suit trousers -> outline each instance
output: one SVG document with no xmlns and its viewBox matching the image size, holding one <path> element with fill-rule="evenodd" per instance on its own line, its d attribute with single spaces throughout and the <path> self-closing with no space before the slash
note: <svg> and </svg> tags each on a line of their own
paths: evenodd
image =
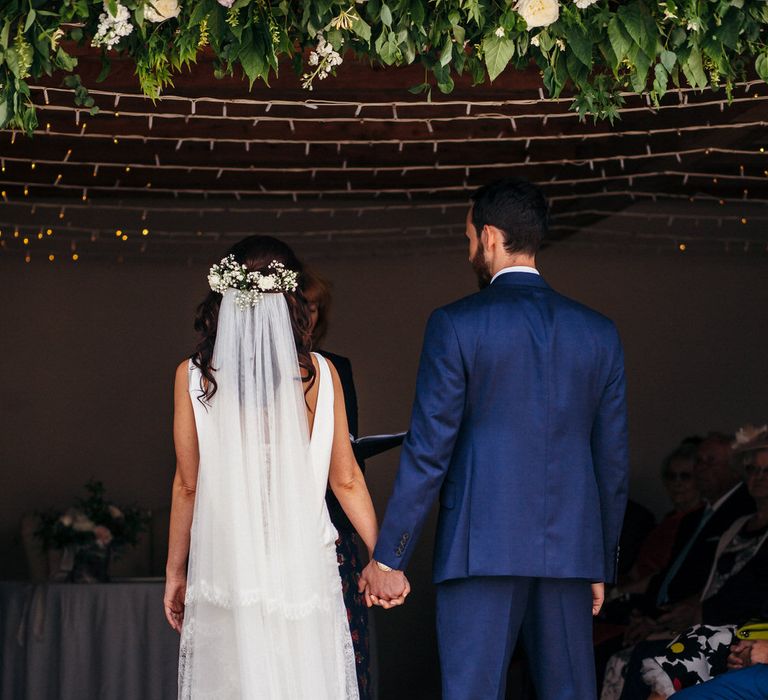
<svg viewBox="0 0 768 700">
<path fill-rule="evenodd" d="M 504 700 L 509 662 L 519 635 L 524 645 L 539 700 L 593 700 L 596 696 L 595 671 L 592 638 L 592 600 L 590 582 L 585 580 L 504 576 L 481 576 L 448 580 L 437 585 L 437 632 L 442 678 L 443 700 Z"/>
</svg>

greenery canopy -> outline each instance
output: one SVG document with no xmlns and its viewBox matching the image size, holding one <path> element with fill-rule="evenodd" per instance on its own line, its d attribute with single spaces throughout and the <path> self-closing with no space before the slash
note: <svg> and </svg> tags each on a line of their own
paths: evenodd
<svg viewBox="0 0 768 700">
<path fill-rule="evenodd" d="M 686 84 L 696 89 L 723 87 L 729 96 L 733 82 L 742 78 L 753 68 L 762 80 L 768 80 L 768 3 L 763 0 L 670 0 L 666 2 L 591 0 L 373 0 L 74 0 L 4 0 L 0 9 L 0 125 L 33 133 L 38 123 L 27 82 L 60 70 L 68 74 L 63 83 L 74 90 L 76 104 L 97 110 L 77 74 L 77 60 L 64 49 L 73 43 L 102 47 L 102 80 L 109 74 L 110 57 L 118 54 L 133 60 L 143 93 L 157 98 L 179 70 L 194 63 L 206 46 L 213 53 L 218 78 L 240 68 L 251 84 L 258 79 L 268 82 L 282 56 L 291 59 L 303 86 L 311 89 L 314 80 L 343 72 L 342 57 L 348 53 L 386 66 L 419 63 L 425 68 L 425 80 L 410 91 L 429 94 L 434 86 L 446 94 L 453 90 L 455 76 L 469 73 L 475 85 L 498 77 L 504 70 L 523 69 L 536 62 L 549 97 L 559 96 L 565 87 L 574 95 L 573 108 L 581 114 L 614 120 L 622 103 L 621 92 L 648 93 L 655 103 L 672 87 Z"/>
</svg>

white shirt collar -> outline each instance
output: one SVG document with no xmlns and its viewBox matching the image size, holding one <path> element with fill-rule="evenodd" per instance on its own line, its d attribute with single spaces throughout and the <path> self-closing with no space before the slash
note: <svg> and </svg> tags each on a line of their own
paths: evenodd
<svg viewBox="0 0 768 700">
<path fill-rule="evenodd" d="M 540 275 L 539 271 L 535 268 L 529 266 L 519 265 L 517 266 L 512 266 L 506 267 L 498 271 L 492 278 L 491 283 L 497 279 L 501 275 L 511 272 L 523 272 L 533 274 Z"/>
</svg>

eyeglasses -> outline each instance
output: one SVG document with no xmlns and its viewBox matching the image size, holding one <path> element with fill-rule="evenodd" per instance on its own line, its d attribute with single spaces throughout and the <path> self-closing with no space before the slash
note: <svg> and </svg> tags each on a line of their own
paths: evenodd
<svg viewBox="0 0 768 700">
<path fill-rule="evenodd" d="M 693 474 L 690 472 L 680 472 L 668 471 L 663 474 L 664 479 L 671 482 L 675 481 L 686 482 L 690 481 L 693 477 Z"/>
<path fill-rule="evenodd" d="M 745 466 L 745 472 L 748 477 L 759 477 L 768 474 L 768 466 L 760 467 L 756 465 L 749 464 Z"/>
</svg>

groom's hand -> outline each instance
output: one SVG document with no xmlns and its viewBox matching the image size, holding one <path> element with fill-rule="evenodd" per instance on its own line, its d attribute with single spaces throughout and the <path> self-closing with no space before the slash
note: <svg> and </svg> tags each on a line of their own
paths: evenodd
<svg viewBox="0 0 768 700">
<path fill-rule="evenodd" d="M 387 609 L 402 604 L 410 591 L 410 586 L 403 572 L 398 570 L 385 571 L 380 568 L 373 558 L 362 572 L 359 582 L 359 592 L 365 592 L 367 606 L 378 605 Z"/>
<path fill-rule="evenodd" d="M 591 583 L 592 597 L 592 612 L 593 616 L 597 616 L 601 609 L 605 599 L 605 584 L 601 582 Z"/>
</svg>

